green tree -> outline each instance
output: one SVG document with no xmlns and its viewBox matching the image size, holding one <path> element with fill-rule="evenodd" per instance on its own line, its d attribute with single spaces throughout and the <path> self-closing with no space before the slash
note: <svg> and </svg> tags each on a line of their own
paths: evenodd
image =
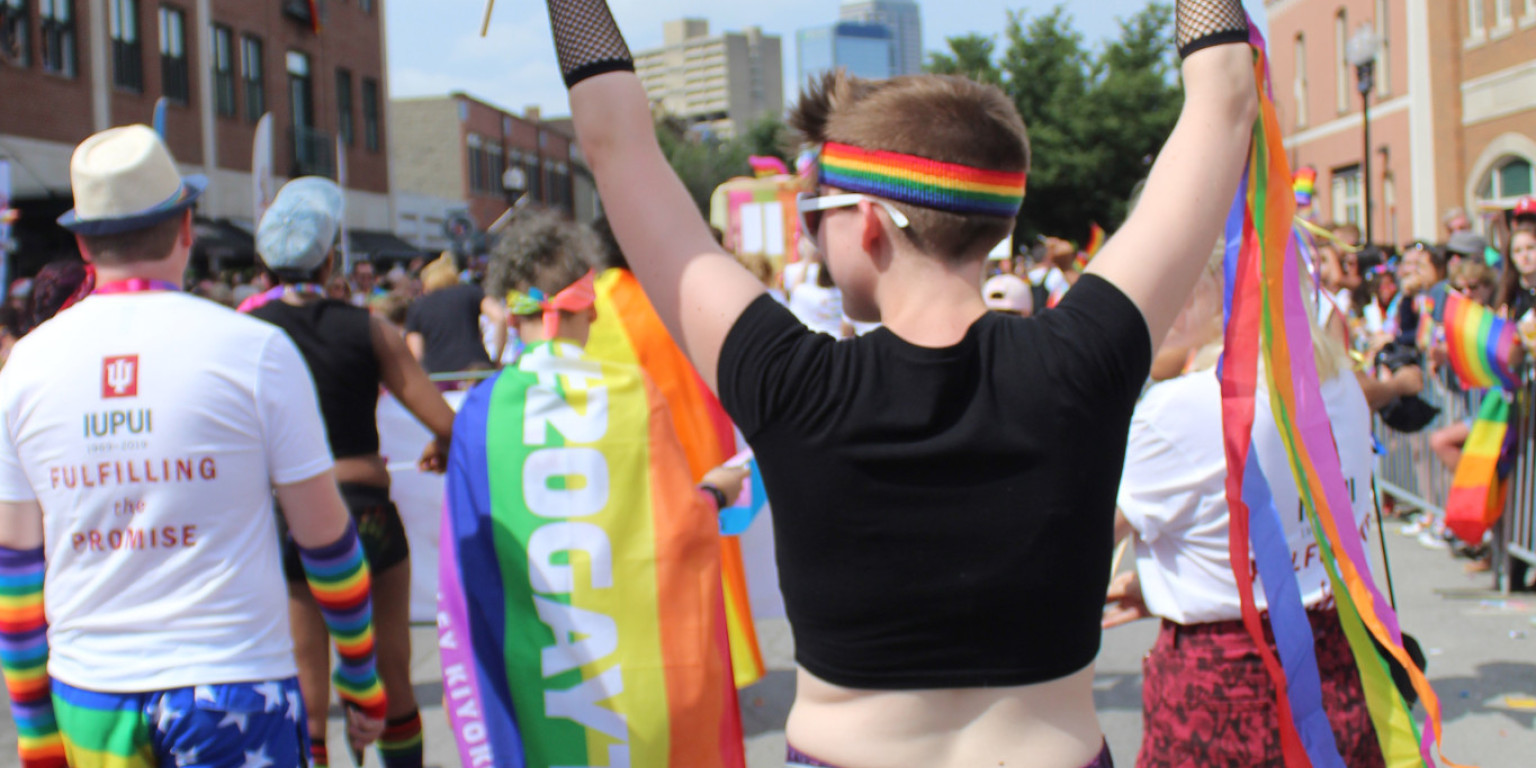
<svg viewBox="0 0 1536 768">
<path fill-rule="evenodd" d="M 708 215 L 710 197 L 719 185 L 735 177 L 753 175 L 748 160 L 753 155 L 777 157 L 791 167 L 790 157 L 796 140 L 792 132 L 779 117 L 769 115 L 752 124 L 744 135 L 728 140 L 692 130 L 684 120 L 670 115 L 661 115 L 656 122 L 656 134 L 663 153 L 674 171 L 682 180 L 701 211 Z"/>
<path fill-rule="evenodd" d="M 1123 220 L 1130 191 L 1149 171 L 1150 163 L 1176 121 L 1182 99 L 1174 68 L 1171 9 L 1166 4 L 1154 4 L 1120 23 L 1120 35 L 1097 50 L 1088 49 L 1063 5 L 1030 18 L 1022 12 L 1009 12 L 1002 38 L 1003 48 L 999 53 L 992 38 L 974 34 L 949 39 L 948 51 L 931 55 L 927 68 L 932 73 L 964 75 L 980 82 L 997 85 L 1014 101 L 1028 128 L 1033 152 L 1028 194 L 1015 235 L 1022 242 L 1032 242 L 1036 235 L 1049 234 L 1084 242 L 1094 221 L 1112 230 Z"/>
<path fill-rule="evenodd" d="M 947 39 L 950 52 L 931 52 L 925 68 L 931 74 L 961 75 L 985 84 L 1002 85 L 1002 74 L 995 64 L 995 42 L 993 38 L 975 33 Z"/>
</svg>

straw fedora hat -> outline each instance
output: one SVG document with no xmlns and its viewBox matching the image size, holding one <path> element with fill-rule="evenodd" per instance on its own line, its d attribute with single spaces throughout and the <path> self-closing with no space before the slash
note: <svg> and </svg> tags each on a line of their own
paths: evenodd
<svg viewBox="0 0 1536 768">
<path fill-rule="evenodd" d="M 90 236 L 112 235 L 144 229 L 181 213 L 193 205 L 206 189 L 207 179 L 202 176 L 181 177 L 168 150 L 158 135 L 146 125 L 133 125 L 106 130 L 87 138 L 74 152 L 71 163 L 71 179 L 76 207 L 57 219 L 61 226 L 79 235 Z"/>
</svg>

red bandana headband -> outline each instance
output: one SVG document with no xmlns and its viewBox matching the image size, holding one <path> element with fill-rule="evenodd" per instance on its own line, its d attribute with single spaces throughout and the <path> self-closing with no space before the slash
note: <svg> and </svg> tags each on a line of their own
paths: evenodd
<svg viewBox="0 0 1536 768">
<path fill-rule="evenodd" d="M 541 313 L 545 340 L 553 340 L 557 334 L 561 312 L 581 312 L 595 305 L 595 273 L 590 271 L 581 278 L 552 297 L 547 297 L 538 287 L 530 288 L 527 293 L 513 291 L 508 294 L 507 300 L 512 314 L 522 316 Z"/>
</svg>

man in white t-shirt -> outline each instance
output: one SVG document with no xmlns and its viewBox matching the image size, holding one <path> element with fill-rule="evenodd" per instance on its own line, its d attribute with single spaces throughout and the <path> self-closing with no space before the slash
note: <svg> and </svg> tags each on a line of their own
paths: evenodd
<svg viewBox="0 0 1536 768">
<path fill-rule="evenodd" d="M 207 182 L 199 177 L 181 178 L 159 137 L 142 125 L 92 135 L 77 150 L 70 166 L 77 207 L 61 218 L 95 269 L 95 293 L 47 322 L 17 345 L 0 380 L 0 579 L 25 586 L 18 600 L 34 621 L 0 625 L 0 643 L 25 765 L 138 766 L 201 764 L 288 768 L 308 763 L 273 509 L 274 490 L 294 537 L 311 554 L 314 589 L 329 593 L 361 585 L 348 603 L 370 642 L 366 657 L 349 669 L 352 682 L 374 693 L 367 569 L 337 487 L 311 378 L 297 349 L 279 329 L 179 291 L 192 243 L 192 206 Z M 375 702 L 363 695 L 349 721 L 353 744 L 366 745 L 383 729 L 381 720 L 363 716 Z"/>
</svg>

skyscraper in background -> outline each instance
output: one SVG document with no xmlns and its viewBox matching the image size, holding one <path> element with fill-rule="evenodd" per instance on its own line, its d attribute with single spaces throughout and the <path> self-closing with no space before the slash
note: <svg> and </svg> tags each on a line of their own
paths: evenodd
<svg viewBox="0 0 1536 768">
<path fill-rule="evenodd" d="M 892 76 L 894 39 L 891 28 L 880 24 L 866 24 L 844 21 L 828 26 L 799 30 L 797 37 L 797 68 L 798 86 L 803 87 L 809 79 L 829 70 L 840 68 L 855 76 L 872 79 L 884 79 Z"/>
<path fill-rule="evenodd" d="M 923 71 L 923 47 L 921 13 L 917 0 L 845 0 L 840 9 L 840 19 L 867 24 L 881 24 L 891 29 L 893 36 L 891 71 L 892 76 L 919 74 Z"/>
</svg>

